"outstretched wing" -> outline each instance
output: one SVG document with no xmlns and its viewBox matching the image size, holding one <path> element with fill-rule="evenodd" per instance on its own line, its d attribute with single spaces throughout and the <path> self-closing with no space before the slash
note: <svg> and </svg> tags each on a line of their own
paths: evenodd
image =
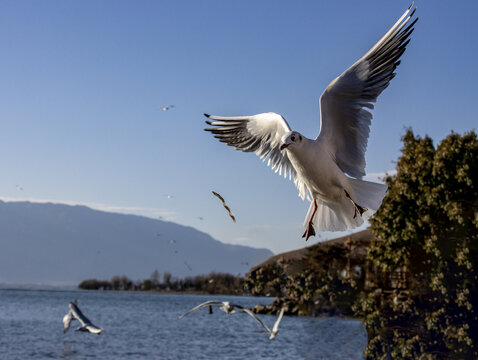
<svg viewBox="0 0 478 360">
<path fill-rule="evenodd" d="M 214 191 L 212 191 L 213 194 L 220 199 L 223 205 L 223 206 L 227 211 L 230 217 L 233 220 L 234 224 L 236 222 L 235 218 L 232 213 L 230 209 L 226 204 L 224 199 L 221 195 Z"/>
<path fill-rule="evenodd" d="M 364 155 L 367 145 L 372 114 L 364 108 L 373 109 L 373 103 L 384 89 L 389 85 L 390 81 L 395 75 L 394 71 L 399 64 L 399 60 L 410 40 L 409 37 L 418 18 L 405 28 L 416 10 L 411 11 L 413 3 L 402 16 L 382 38 L 359 60 L 338 77 L 331 82 L 320 98 L 321 116 L 321 129 L 317 139 L 326 142 L 330 151 L 340 168 L 349 175 L 359 178 L 365 175 L 365 159 Z"/>
<path fill-rule="evenodd" d="M 270 112 L 249 116 L 229 117 L 215 116 L 204 114 L 207 118 L 218 121 L 206 121 L 206 123 L 215 127 L 204 129 L 213 133 L 216 138 L 237 150 L 241 150 L 245 152 L 253 152 L 257 155 L 264 161 L 268 159 L 267 165 L 280 174 L 284 173 L 284 177 L 292 178 L 295 172 L 287 156 L 286 152 L 281 152 L 280 148 L 283 137 L 288 134 L 291 130 L 285 119 L 281 115 Z"/>
<path fill-rule="evenodd" d="M 67 332 L 70 326 L 71 321 L 74 319 L 72 313 L 71 309 L 63 318 L 64 330 L 64 332 Z"/>
<path fill-rule="evenodd" d="M 207 306 L 212 305 L 223 305 L 223 303 L 218 301 L 216 301 L 210 300 L 212 301 L 207 301 L 199 305 L 198 305 L 179 317 L 179 319 L 181 319 L 192 312 L 193 312 Z"/>
<path fill-rule="evenodd" d="M 282 318 L 284 314 L 285 308 L 282 308 L 278 317 L 273 327 L 272 332 L 278 332 L 279 324 L 280 323 Z"/>
<path fill-rule="evenodd" d="M 246 313 L 256 320 L 260 325 L 264 327 L 265 331 L 266 332 L 270 333 L 271 331 L 254 313 L 250 310 L 246 308 L 243 308 L 242 311 Z"/>
</svg>

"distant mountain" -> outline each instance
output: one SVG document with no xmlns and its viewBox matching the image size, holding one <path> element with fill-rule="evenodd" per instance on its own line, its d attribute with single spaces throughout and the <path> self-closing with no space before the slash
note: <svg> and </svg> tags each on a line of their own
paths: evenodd
<svg viewBox="0 0 478 360">
<path fill-rule="evenodd" d="M 208 273 L 212 271 L 236 274 L 248 272 L 249 268 L 263 261 L 273 255 L 270 250 L 221 243 L 210 236 L 193 228 L 140 216 L 103 212 L 83 206 L 74 206 L 47 203 L 9 202 L 0 201 L 0 283 L 40 283 L 75 284 L 87 278 L 108 279 L 115 275 L 125 275 L 134 280 L 148 278 L 156 268 L 160 273 L 169 272 L 178 277 Z"/>
</svg>

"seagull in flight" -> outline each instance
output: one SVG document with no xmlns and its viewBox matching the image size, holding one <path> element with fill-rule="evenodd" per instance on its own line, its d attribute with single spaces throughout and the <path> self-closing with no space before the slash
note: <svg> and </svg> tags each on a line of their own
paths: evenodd
<svg viewBox="0 0 478 360">
<path fill-rule="evenodd" d="M 254 314 L 251 310 L 240 305 L 235 304 L 231 304 L 229 301 L 225 301 L 221 302 L 220 301 L 210 300 L 198 305 L 179 317 L 180 320 L 187 315 L 195 311 L 205 307 L 211 307 L 212 305 L 216 305 L 220 306 L 220 310 L 221 310 L 228 314 L 232 314 L 241 312 L 245 313 L 249 315 L 254 319 L 262 326 L 267 329 L 269 333 L 271 330 Z"/>
<path fill-rule="evenodd" d="M 88 332 L 98 334 L 102 333 L 105 330 L 93 324 L 81 311 L 77 305 L 76 299 L 74 302 L 70 302 L 69 307 L 69 311 L 63 318 L 64 332 L 67 332 L 70 326 L 71 321 L 77 319 L 80 323 L 82 325 L 75 330 L 79 331 Z"/>
<path fill-rule="evenodd" d="M 179 317 L 179 319 L 181 319 L 187 315 L 191 313 L 204 307 L 212 305 L 216 305 L 220 306 L 220 310 L 221 310 L 228 314 L 232 314 L 238 312 L 236 308 L 240 310 L 241 312 L 245 308 L 240 305 L 234 304 L 232 304 L 228 301 L 222 301 L 224 302 L 211 300 L 198 305 Z"/>
<path fill-rule="evenodd" d="M 280 174 L 293 179 L 302 199 L 307 198 L 311 203 L 304 222 L 305 230 L 303 237 L 308 238 L 316 234 L 314 228 L 320 231 L 342 231 L 358 227 L 378 209 L 387 190 L 386 185 L 361 180 L 365 173 L 365 155 L 371 124 L 373 104 L 395 75 L 395 71 L 405 50 L 417 19 L 411 21 L 416 9 L 412 9 L 413 3 L 398 20 L 372 48 L 356 62 L 330 83 L 320 97 L 320 131 L 316 139 L 310 139 L 298 132 L 291 129 L 286 121 L 281 115 L 271 112 L 248 116 L 227 117 L 204 114 L 209 119 L 205 122 L 213 127 L 204 129 L 210 132 L 221 142 L 245 152 L 253 152 Z"/>
<path fill-rule="evenodd" d="M 163 111 L 167 111 L 175 107 L 174 105 L 165 105 L 167 106 L 163 106 L 162 109 Z"/>
<path fill-rule="evenodd" d="M 235 224 L 236 220 L 230 209 L 227 205 L 224 198 L 221 195 L 214 191 L 212 191 L 213 195 L 214 195 L 221 200 L 222 203 L 224 208 L 226 209 L 230 217 Z"/>
</svg>

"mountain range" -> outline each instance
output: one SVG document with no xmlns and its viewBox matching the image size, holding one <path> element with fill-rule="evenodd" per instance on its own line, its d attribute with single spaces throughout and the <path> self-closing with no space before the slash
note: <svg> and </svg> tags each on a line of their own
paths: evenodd
<svg viewBox="0 0 478 360">
<path fill-rule="evenodd" d="M 168 272 L 177 277 L 191 276 L 215 271 L 236 274 L 244 274 L 251 267 L 258 264 L 274 254 L 269 250 L 237 245 L 225 244 L 196 229 L 170 222 L 134 215 L 128 215 L 94 210 L 85 206 L 72 206 L 62 204 L 0 201 L 0 283 L 76 284 L 85 279 L 110 279 L 115 275 L 125 275 L 133 280 L 149 278 L 153 271 L 157 270 L 161 273 Z"/>
</svg>

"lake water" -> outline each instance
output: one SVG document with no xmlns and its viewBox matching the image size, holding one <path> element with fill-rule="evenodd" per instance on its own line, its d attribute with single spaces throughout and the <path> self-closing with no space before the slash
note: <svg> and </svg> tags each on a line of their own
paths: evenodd
<svg viewBox="0 0 478 360">
<path fill-rule="evenodd" d="M 226 300 L 249 307 L 259 303 L 266 304 L 271 302 L 271 298 L 141 293 L 0 289 L 0 359 L 165 359 L 216 359 L 220 360 L 245 359 L 363 359 L 363 350 L 366 344 L 365 329 L 359 321 L 330 318 L 313 318 L 284 316 L 277 337 L 270 342 L 267 334 L 255 332 L 261 329 L 257 323 L 246 314 L 226 314 L 217 308 L 211 316 L 205 307 L 178 321 L 178 316 L 198 304 L 211 299 Z M 68 312 L 68 303 L 74 299 L 78 300 L 79 307 L 93 323 L 105 329 L 105 333 L 98 335 L 74 331 L 79 324 L 75 320 L 67 333 L 63 333 L 62 317 Z M 276 316 L 262 315 L 261 319 L 271 328 Z"/>
</svg>

